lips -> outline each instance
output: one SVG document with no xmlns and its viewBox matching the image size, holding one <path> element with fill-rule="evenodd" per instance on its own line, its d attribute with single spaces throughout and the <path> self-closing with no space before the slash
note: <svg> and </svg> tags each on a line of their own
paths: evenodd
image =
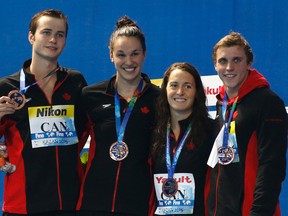
<svg viewBox="0 0 288 216">
<path fill-rule="evenodd" d="M 236 76 L 235 74 L 224 74 L 224 76 L 228 78 L 232 78 Z"/>
<path fill-rule="evenodd" d="M 131 72 L 135 71 L 136 67 L 131 67 L 127 68 L 123 68 L 123 70 L 125 70 L 127 72 Z"/>
<path fill-rule="evenodd" d="M 46 48 L 53 50 L 58 50 L 56 49 L 58 48 L 49 46 Z"/>
<path fill-rule="evenodd" d="M 185 102 L 187 100 L 184 98 L 174 98 L 174 101 L 179 102 Z"/>
</svg>

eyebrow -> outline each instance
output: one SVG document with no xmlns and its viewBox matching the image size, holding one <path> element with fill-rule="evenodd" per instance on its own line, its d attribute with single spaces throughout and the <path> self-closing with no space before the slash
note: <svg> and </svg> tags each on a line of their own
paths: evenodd
<svg viewBox="0 0 288 216">
<path fill-rule="evenodd" d="M 45 28 L 41 30 L 39 31 L 53 31 L 53 29 L 49 28 Z M 66 34 L 66 32 L 64 31 L 56 31 L 57 33 L 61 33 Z"/>
<path fill-rule="evenodd" d="M 135 49 L 130 52 L 141 51 L 142 51 L 141 47 L 140 49 Z M 125 52 L 124 51 L 120 49 L 119 51 Z"/>
<path fill-rule="evenodd" d="M 179 84 L 179 81 L 169 81 L 169 83 L 175 83 Z M 194 83 L 190 82 L 185 82 L 182 84 L 186 85 L 187 84 L 191 84 L 192 85 Z"/>
</svg>

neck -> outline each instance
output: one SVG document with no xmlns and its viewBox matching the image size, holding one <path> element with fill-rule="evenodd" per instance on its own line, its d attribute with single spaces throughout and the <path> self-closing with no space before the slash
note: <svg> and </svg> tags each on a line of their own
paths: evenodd
<svg viewBox="0 0 288 216">
<path fill-rule="evenodd" d="M 33 61 L 33 59 L 32 59 L 30 67 L 26 70 L 32 74 L 34 74 L 37 79 L 41 79 L 45 77 L 46 75 L 57 67 L 57 62 L 45 62 Z"/>
<path fill-rule="evenodd" d="M 117 90 L 118 94 L 125 98 L 125 99 L 129 101 L 133 96 L 135 91 L 137 88 L 140 81 L 140 77 L 139 79 L 136 79 L 130 82 L 125 80 L 123 80 L 116 78 L 115 87 Z M 144 88 L 145 83 L 144 81 L 142 89 Z"/>
<path fill-rule="evenodd" d="M 189 113 L 188 111 L 186 112 L 175 112 L 174 110 L 170 110 L 171 116 L 171 124 L 175 122 L 176 123 L 177 123 L 182 120 L 186 119 L 192 114 L 192 110 L 189 110 Z"/>
<path fill-rule="evenodd" d="M 190 116 L 192 112 L 191 113 L 179 114 L 180 113 L 174 114 L 176 113 L 172 114 L 171 112 L 171 129 L 172 129 L 174 134 L 177 139 L 178 139 L 178 138 L 180 134 L 180 128 L 179 121 L 186 119 Z"/>
<path fill-rule="evenodd" d="M 237 95 L 238 97 L 238 91 L 229 91 L 229 89 L 227 89 L 226 92 L 229 99 L 230 100 L 236 97 Z"/>
</svg>

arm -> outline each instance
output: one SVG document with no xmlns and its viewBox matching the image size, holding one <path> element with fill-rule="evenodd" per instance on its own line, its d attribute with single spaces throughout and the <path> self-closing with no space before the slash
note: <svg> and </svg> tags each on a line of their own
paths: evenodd
<svg viewBox="0 0 288 216">
<path fill-rule="evenodd" d="M 0 96 L 0 129 L 2 128 L 1 126 L 3 123 L 3 119 L 2 119 L 5 115 L 12 114 L 15 112 L 15 107 L 12 103 L 11 99 L 10 98 L 6 96 L 2 96 L 1 98 Z M 14 172 L 16 169 L 15 165 L 12 164 L 8 162 L 8 156 L 7 149 L 5 144 L 1 142 L 0 147 L 0 158 L 1 162 L 0 167 L 0 171 L 2 171 L 10 173 Z M 4 132 L 0 132 L 0 137 L 2 137 L 3 133 Z"/>
<path fill-rule="evenodd" d="M 277 96 L 272 96 L 270 99 L 266 98 L 265 102 L 262 106 L 263 110 L 260 114 L 257 130 L 258 146 L 258 159 L 259 159 L 253 203 L 249 216 L 256 216 L 273 215 L 277 205 L 281 189 L 281 185 L 285 178 L 287 142 L 287 114 L 283 103 Z"/>
<path fill-rule="evenodd" d="M 2 96 L 1 98 L 0 96 L 0 122 L 2 118 L 2 117 L 9 114 L 13 114 L 15 111 L 15 107 L 12 102 L 10 98 L 6 96 Z"/>
</svg>

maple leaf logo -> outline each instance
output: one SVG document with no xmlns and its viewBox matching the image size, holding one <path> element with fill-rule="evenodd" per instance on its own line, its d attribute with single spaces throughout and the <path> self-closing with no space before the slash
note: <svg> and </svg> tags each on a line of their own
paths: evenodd
<svg viewBox="0 0 288 216">
<path fill-rule="evenodd" d="M 146 114 L 150 112 L 151 111 L 147 108 L 149 107 L 144 106 L 146 107 L 143 107 L 140 109 L 142 113 Z"/>
<path fill-rule="evenodd" d="M 61 96 L 67 101 L 69 101 L 71 99 L 71 95 L 66 92 L 67 93 L 65 93 Z"/>
<path fill-rule="evenodd" d="M 195 144 L 191 142 L 188 144 L 187 143 L 187 148 L 190 152 L 191 151 L 195 149 Z"/>
</svg>

